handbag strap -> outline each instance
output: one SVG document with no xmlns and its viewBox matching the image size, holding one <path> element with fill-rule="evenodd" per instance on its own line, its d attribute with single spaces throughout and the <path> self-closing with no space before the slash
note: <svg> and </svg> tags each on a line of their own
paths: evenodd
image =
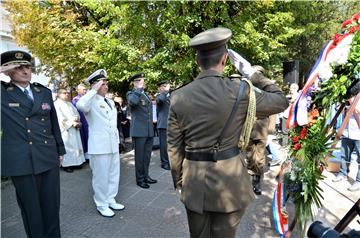
<svg viewBox="0 0 360 238">
<path fill-rule="evenodd" d="M 240 82 L 240 86 L 238 95 L 236 101 L 228 118 L 216 142 L 213 146 L 213 151 L 218 151 L 223 138 L 225 132 L 228 128 L 232 121 L 234 117 L 240 102 L 241 95 L 245 94 L 244 93 L 245 87 L 244 88 L 245 83 L 242 79 Z"/>
</svg>

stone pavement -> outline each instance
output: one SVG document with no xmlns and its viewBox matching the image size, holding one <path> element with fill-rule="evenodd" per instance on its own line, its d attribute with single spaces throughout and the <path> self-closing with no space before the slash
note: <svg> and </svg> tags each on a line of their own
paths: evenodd
<svg viewBox="0 0 360 238">
<path fill-rule="evenodd" d="M 154 150 L 152 156 L 150 171 L 150 176 L 159 181 L 148 189 L 142 189 L 136 186 L 134 168 L 133 151 L 121 155 L 121 175 L 120 186 L 117 201 L 123 203 L 127 208 L 123 211 L 116 211 L 116 216 L 112 218 L 101 217 L 97 212 L 92 199 L 91 171 L 87 163 L 82 169 L 76 170 L 72 173 L 60 172 L 61 180 L 61 207 L 60 216 L 62 237 L 189 237 L 186 215 L 183 205 L 179 200 L 179 196 L 174 192 L 170 172 L 160 168 L 159 150 Z M 274 231 L 273 226 L 271 205 L 274 188 L 276 184 L 276 175 L 280 166 L 273 167 L 265 174 L 263 183 L 264 191 L 247 210 L 239 225 L 237 237 L 250 238 L 265 238 L 280 237 Z M 360 197 L 360 193 L 350 193 L 346 189 L 349 185 L 345 181 L 338 185 L 330 182 L 334 175 L 324 172 L 328 178 L 320 184 L 324 191 L 324 207 L 320 209 L 316 218 L 333 228 L 337 223 Z M 20 211 L 17 205 L 13 186 L 10 181 L 1 182 L 1 237 L 8 238 L 26 237 L 23 226 Z M 355 219 L 347 229 L 360 229 L 360 225 Z M 291 205 L 290 207 L 290 220 L 291 218 Z M 350 175 L 354 178 L 354 173 Z"/>
</svg>

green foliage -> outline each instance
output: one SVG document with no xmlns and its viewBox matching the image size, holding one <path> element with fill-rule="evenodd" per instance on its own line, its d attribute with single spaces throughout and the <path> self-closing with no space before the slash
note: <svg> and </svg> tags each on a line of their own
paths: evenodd
<svg viewBox="0 0 360 238">
<path fill-rule="evenodd" d="M 147 74 L 149 91 L 156 92 L 156 82 L 165 79 L 171 80 L 175 87 L 190 81 L 199 73 L 194 58 L 194 51 L 187 46 L 189 39 L 204 30 L 214 27 L 221 26 L 230 28 L 234 34 L 228 46 L 239 52 L 253 64 L 263 65 L 267 70 L 270 77 L 282 82 L 282 62 L 291 59 L 300 59 L 307 71 L 310 65 L 314 62 L 318 51 L 327 40 L 334 30 L 329 28 L 344 19 L 350 10 L 354 12 L 360 9 L 354 2 L 321 2 L 255 1 L 132 1 L 90 0 L 63 1 L 59 0 L 16 0 L 3 2 L 10 15 L 10 19 L 13 25 L 13 34 L 20 45 L 24 45 L 42 61 L 43 65 L 39 70 L 45 71 L 54 78 L 59 76 L 71 86 L 76 84 L 98 68 L 104 68 L 109 72 L 110 86 L 123 94 L 129 87 L 128 77 L 141 70 Z M 234 67 L 228 66 L 225 71 L 230 74 L 235 72 Z"/>
</svg>

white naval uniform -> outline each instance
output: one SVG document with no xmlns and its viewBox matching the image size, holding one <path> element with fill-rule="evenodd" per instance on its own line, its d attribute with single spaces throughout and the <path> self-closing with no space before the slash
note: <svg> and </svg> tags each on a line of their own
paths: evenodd
<svg viewBox="0 0 360 238">
<path fill-rule="evenodd" d="M 111 99 L 107 99 L 112 108 L 106 103 L 103 96 L 98 95 L 96 90 L 92 89 L 86 94 L 80 98 L 77 104 L 77 108 L 84 113 L 88 123 L 89 128 L 88 151 L 90 158 L 90 165 L 93 175 L 92 183 L 94 192 L 94 200 L 97 207 L 108 207 L 110 203 L 115 203 L 115 196 L 117 195 L 119 183 L 120 175 L 119 140 L 119 136 L 117 126 L 117 111 L 114 103 Z"/>
</svg>

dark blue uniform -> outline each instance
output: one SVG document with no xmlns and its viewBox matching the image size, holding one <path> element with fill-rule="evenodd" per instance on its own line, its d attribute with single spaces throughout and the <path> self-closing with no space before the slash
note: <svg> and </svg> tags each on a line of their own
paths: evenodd
<svg viewBox="0 0 360 238">
<path fill-rule="evenodd" d="M 12 83 L 1 82 L 1 125 L 2 131 L 1 144 L 2 148 L 1 153 L 1 176 L 10 176 L 15 186 L 18 203 L 21 211 L 26 232 L 29 237 L 60 237 L 59 215 L 60 199 L 59 163 L 59 156 L 65 154 L 65 151 L 52 98 L 51 91 L 45 87 L 36 83 L 31 85 L 34 101 L 32 101 L 26 96 L 22 90 Z"/>
<path fill-rule="evenodd" d="M 169 112 L 170 104 L 170 97 L 169 93 L 166 91 L 161 93 L 156 97 L 157 109 L 157 126 L 159 133 L 160 145 L 160 149 L 161 167 L 167 169 L 169 169 L 169 160 L 167 150 L 167 121 Z"/>
<path fill-rule="evenodd" d="M 152 149 L 154 132 L 153 126 L 152 103 L 149 97 L 146 93 L 139 89 L 137 89 L 127 93 L 127 100 L 130 107 L 131 114 L 130 133 L 132 137 L 135 149 L 135 158 L 136 176 L 136 180 L 138 184 L 144 183 L 145 181 L 149 179 L 148 171 L 149 167 Z"/>
</svg>

